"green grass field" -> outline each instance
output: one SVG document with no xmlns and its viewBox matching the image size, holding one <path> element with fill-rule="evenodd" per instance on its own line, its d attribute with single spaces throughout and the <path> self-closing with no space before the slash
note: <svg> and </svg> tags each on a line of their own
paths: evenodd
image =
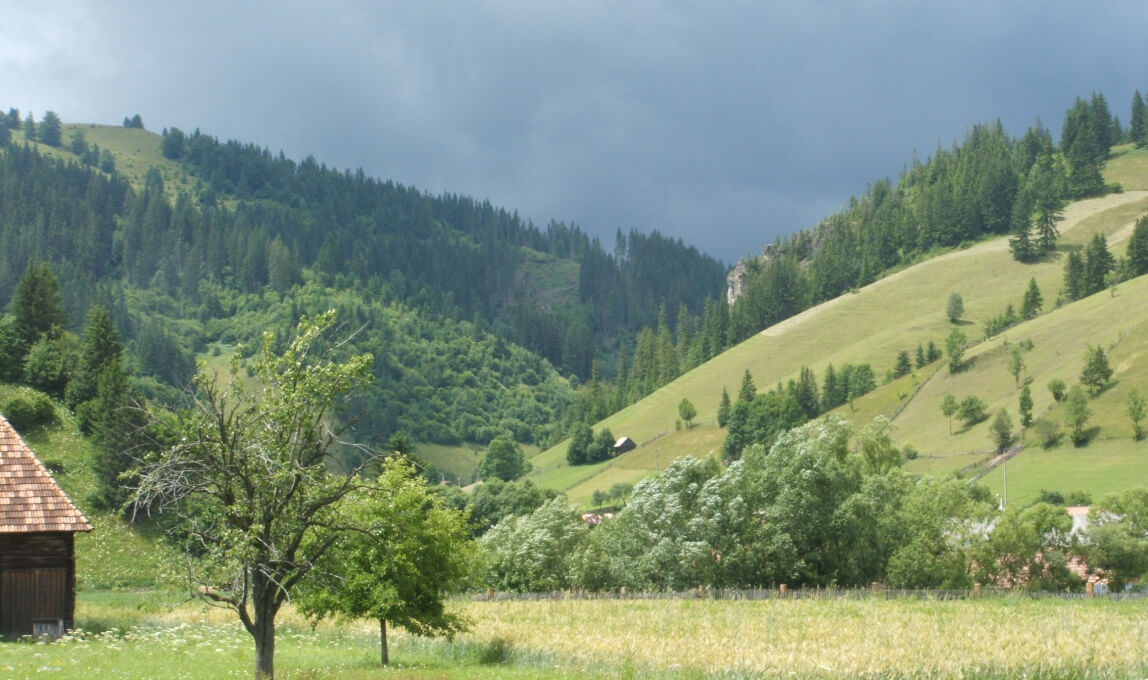
<svg viewBox="0 0 1148 680">
<path fill-rule="evenodd" d="M 943 362 L 917 371 L 837 411 L 860 427 L 878 415 L 893 415 L 922 381 L 922 387 L 895 422 L 895 440 L 913 444 L 923 456 L 910 469 L 942 473 L 962 469 L 986 455 L 973 452 L 991 450 L 987 421 L 966 430 L 956 425 L 951 436 L 939 403 L 949 391 L 959 398 L 973 393 L 989 403 L 991 413 L 1006 407 L 1017 424 L 1017 388 L 1007 370 L 1010 349 L 1004 345 L 1032 338 L 1035 349 L 1024 354 L 1037 414 L 1044 412 L 1050 400 L 1045 384 L 1054 376 L 1076 383 L 1085 346 L 1115 343 L 1121 336 L 1125 378 L 1097 403 L 1113 417 L 1097 423 L 1101 434 L 1087 450 L 1092 457 L 1134 456 L 1134 448 L 1122 442 L 1117 403 L 1135 383 L 1148 393 L 1148 383 L 1141 371 L 1143 349 L 1134 328 L 1148 317 L 1148 280 L 1121 283 L 1114 297 L 1108 292 L 1053 310 L 1063 276 L 1063 252 L 1083 246 L 1096 233 L 1106 234 L 1111 252 L 1122 257 L 1134 222 L 1148 210 L 1148 152 L 1119 146 L 1108 166 L 1109 180 L 1123 183 L 1125 192 L 1070 204 L 1065 211 L 1058 254 L 1046 261 L 1025 266 L 1012 260 L 1005 238 L 992 239 L 921 262 L 857 291 L 815 307 L 758 334 L 596 425 L 641 443 L 655 440 L 661 464 L 682 455 L 701 455 L 719 449 L 725 433 L 714 426 L 694 433 L 674 430 L 678 402 L 687 397 L 698 407 L 698 423 L 713 423 L 723 386 L 734 393 L 747 369 L 760 390 L 797 377 L 802 365 L 812 367 L 820 381 L 828 364 L 870 363 L 879 379 L 893 366 L 897 352 L 933 341 L 941 348 L 953 327 L 943 312 L 951 292 L 961 293 L 966 309 L 960 328 L 974 344 L 966 354 L 973 360 L 970 370 L 952 377 Z M 549 463 L 539 480 L 545 487 L 566 490 L 574 502 L 584 503 L 594 489 L 608 488 L 618 468 L 635 470 L 634 479 L 653 472 L 656 466 L 645 445 L 596 470 L 584 467 L 574 472 L 564 465 L 565 442 L 538 456 Z M 1004 311 L 1010 303 L 1018 310 L 1030 278 L 1035 279 L 1043 292 L 1045 314 L 983 343 L 984 321 Z M 1097 494 L 1129 483 L 1130 475 L 1120 475 L 1117 482 L 1096 486 Z M 995 470 L 985 481 L 994 486 Z"/>
<path fill-rule="evenodd" d="M 1141 601 L 1032 599 L 994 596 L 963 601 L 814 598 L 743 601 L 702 599 L 502 602 L 454 602 L 472 622 L 472 631 L 450 642 L 416 638 L 396 629 L 390 635 L 392 667 L 379 667 L 377 625 L 370 622 L 320 623 L 314 627 L 288 607 L 279 618 L 275 668 L 280 678 L 381 678 L 415 680 L 470 678 L 538 679 L 584 677 L 637 678 L 1139 678 L 1148 670 L 1148 628 Z M 184 600 L 176 593 L 151 592 L 81 593 L 76 620 L 83 632 L 52 644 L 0 643 L 0 677 L 218 678 L 251 676 L 254 656 L 252 642 L 229 612 Z"/>
</svg>

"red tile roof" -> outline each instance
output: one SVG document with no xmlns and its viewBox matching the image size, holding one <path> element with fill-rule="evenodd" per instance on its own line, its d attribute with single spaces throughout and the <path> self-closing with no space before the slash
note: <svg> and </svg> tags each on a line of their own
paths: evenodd
<svg viewBox="0 0 1148 680">
<path fill-rule="evenodd" d="M 0 414 L 0 533 L 63 532 L 85 532 L 93 529 L 86 518 L 65 494 L 44 466 L 5 418 Z"/>
</svg>

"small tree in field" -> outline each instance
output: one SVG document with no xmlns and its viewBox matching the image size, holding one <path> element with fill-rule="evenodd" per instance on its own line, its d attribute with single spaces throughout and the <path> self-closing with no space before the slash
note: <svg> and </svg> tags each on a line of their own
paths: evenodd
<svg viewBox="0 0 1148 680">
<path fill-rule="evenodd" d="M 1020 383 L 1019 377 L 1024 371 L 1025 367 L 1025 363 L 1019 347 L 1013 347 L 1008 367 L 1009 372 L 1014 378 L 1015 383 L 1018 387 Z"/>
<path fill-rule="evenodd" d="M 1088 405 L 1088 398 L 1083 389 L 1078 385 L 1074 385 L 1069 391 L 1065 403 L 1067 423 L 1071 425 L 1073 429 L 1072 439 L 1076 446 L 1083 446 L 1088 443 L 1088 436 L 1085 427 L 1091 415 L 1091 411 Z"/>
<path fill-rule="evenodd" d="M 1022 428 L 1027 428 L 1031 426 L 1033 422 L 1032 410 L 1033 408 L 1033 402 L 1030 389 L 1027 384 L 1022 390 L 1019 397 L 1019 405 L 1020 421 Z"/>
<path fill-rule="evenodd" d="M 717 412 L 717 420 L 718 426 L 724 428 L 727 424 L 730 415 L 731 403 L 727 389 L 723 385 L 722 395 Z"/>
<path fill-rule="evenodd" d="M 993 441 L 998 451 L 1005 451 L 1013 441 L 1012 424 L 1011 418 L 1005 409 L 1000 409 L 994 419 L 990 427 Z"/>
<path fill-rule="evenodd" d="M 687 398 L 683 398 L 678 407 L 678 412 L 681 419 L 685 422 L 688 429 L 692 429 L 693 425 L 693 420 L 697 414 L 696 407 Z"/>
<path fill-rule="evenodd" d="M 1134 389 L 1128 394 L 1127 409 L 1128 415 L 1132 424 L 1134 439 L 1139 440 L 1143 439 L 1145 435 L 1145 431 L 1142 425 L 1146 412 L 1145 398 L 1140 394 L 1138 390 Z"/>
<path fill-rule="evenodd" d="M 962 298 L 957 292 L 952 292 L 949 298 L 946 307 L 946 314 L 951 323 L 955 323 L 964 315 L 964 307 Z"/>
<path fill-rule="evenodd" d="M 970 427 L 984 420 L 987 416 L 986 412 L 987 404 L 978 397 L 970 395 L 961 401 L 957 412 L 958 416 L 965 422 L 966 427 Z"/>
<path fill-rule="evenodd" d="M 462 587 L 471 570 L 475 554 L 463 514 L 444 506 L 440 496 L 432 494 L 413 466 L 404 458 L 397 456 L 387 460 L 378 479 L 368 488 L 362 489 L 351 498 L 346 512 L 362 530 L 343 535 L 315 568 L 315 577 L 309 580 L 297 600 L 304 613 L 317 619 L 332 615 L 349 618 L 367 618 L 379 620 L 382 665 L 388 665 L 387 621 L 422 636 L 443 635 L 450 637 L 466 629 L 466 619 L 446 610 L 444 597 Z"/>
<path fill-rule="evenodd" d="M 262 350 L 251 369 L 259 388 L 249 390 L 240 376 L 239 354 L 232 360 L 230 380 L 209 379 L 201 369 L 196 378 L 192 404 L 169 435 L 175 445 L 143 461 L 133 498 L 137 511 L 148 508 L 166 511 L 179 520 L 176 525 L 188 548 L 188 563 L 195 594 L 213 604 L 233 610 L 255 642 L 255 678 L 274 678 L 275 619 L 285 601 L 345 532 L 359 528 L 347 511 L 348 498 L 364 484 L 358 474 L 338 477 L 327 472 L 332 450 L 345 427 L 335 428 L 333 413 L 340 405 L 342 394 L 370 378 L 371 355 L 356 355 L 341 363 L 332 358 L 341 345 L 323 341 L 334 324 L 334 312 L 327 312 L 312 322 L 304 318 L 281 357 L 274 354 L 274 334 L 264 332 Z"/>
<path fill-rule="evenodd" d="M 1047 386 L 1055 401 L 1059 403 L 1064 399 L 1066 392 L 1067 386 L 1064 380 L 1058 378 L 1054 378 L 1049 382 Z"/>
<path fill-rule="evenodd" d="M 946 348 L 949 358 L 949 367 L 950 373 L 957 373 L 965 369 L 963 355 L 967 339 L 966 335 L 958 329 L 954 329 L 946 339 Z"/>
<path fill-rule="evenodd" d="M 1084 368 L 1081 377 L 1081 383 L 1087 386 L 1093 395 L 1099 394 L 1106 388 L 1113 375 L 1113 371 L 1110 366 L 1105 352 L 1101 346 L 1093 347 L 1089 346 L 1086 351 Z"/>
<path fill-rule="evenodd" d="M 942 413 L 948 418 L 949 424 L 949 431 L 952 435 L 952 417 L 957 411 L 959 407 L 959 401 L 951 394 L 946 394 L 943 400 L 941 407 Z"/>
</svg>

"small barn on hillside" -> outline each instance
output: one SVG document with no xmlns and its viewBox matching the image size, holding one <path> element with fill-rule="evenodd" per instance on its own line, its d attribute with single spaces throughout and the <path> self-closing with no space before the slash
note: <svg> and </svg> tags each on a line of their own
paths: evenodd
<svg viewBox="0 0 1148 680">
<path fill-rule="evenodd" d="M 92 531 L 89 522 L 64 493 L 41 462 L 4 417 L 0 414 L 0 636 L 11 638 L 27 635 L 58 636 L 73 626 L 75 599 L 75 533 Z"/>
<path fill-rule="evenodd" d="M 627 452 L 636 448 L 637 444 L 629 437 L 623 436 L 617 440 L 613 448 L 613 455 L 617 456 Z"/>
</svg>

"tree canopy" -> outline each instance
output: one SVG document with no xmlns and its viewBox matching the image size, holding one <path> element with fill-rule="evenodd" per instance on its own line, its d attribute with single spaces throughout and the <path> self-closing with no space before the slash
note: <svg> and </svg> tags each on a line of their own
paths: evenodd
<svg viewBox="0 0 1148 680">
<path fill-rule="evenodd" d="M 311 320 L 304 318 L 280 355 L 276 353 L 273 333 L 265 333 L 262 348 L 251 368 L 258 389 L 248 389 L 241 378 L 238 356 L 232 362 L 230 375 L 223 380 L 198 372 L 192 408 L 182 413 L 170 440 L 177 443 L 144 460 L 134 498 L 138 510 L 152 508 L 179 516 L 178 531 L 185 541 L 197 596 L 234 611 L 255 643 L 257 679 L 274 677 L 275 617 L 295 588 L 355 522 L 347 511 L 348 497 L 363 485 L 359 475 L 335 476 L 327 471 L 344 427 L 336 419 L 343 395 L 370 378 L 371 355 L 362 354 L 339 360 L 340 343 L 329 337 L 336 319 L 333 311 Z"/>
</svg>

